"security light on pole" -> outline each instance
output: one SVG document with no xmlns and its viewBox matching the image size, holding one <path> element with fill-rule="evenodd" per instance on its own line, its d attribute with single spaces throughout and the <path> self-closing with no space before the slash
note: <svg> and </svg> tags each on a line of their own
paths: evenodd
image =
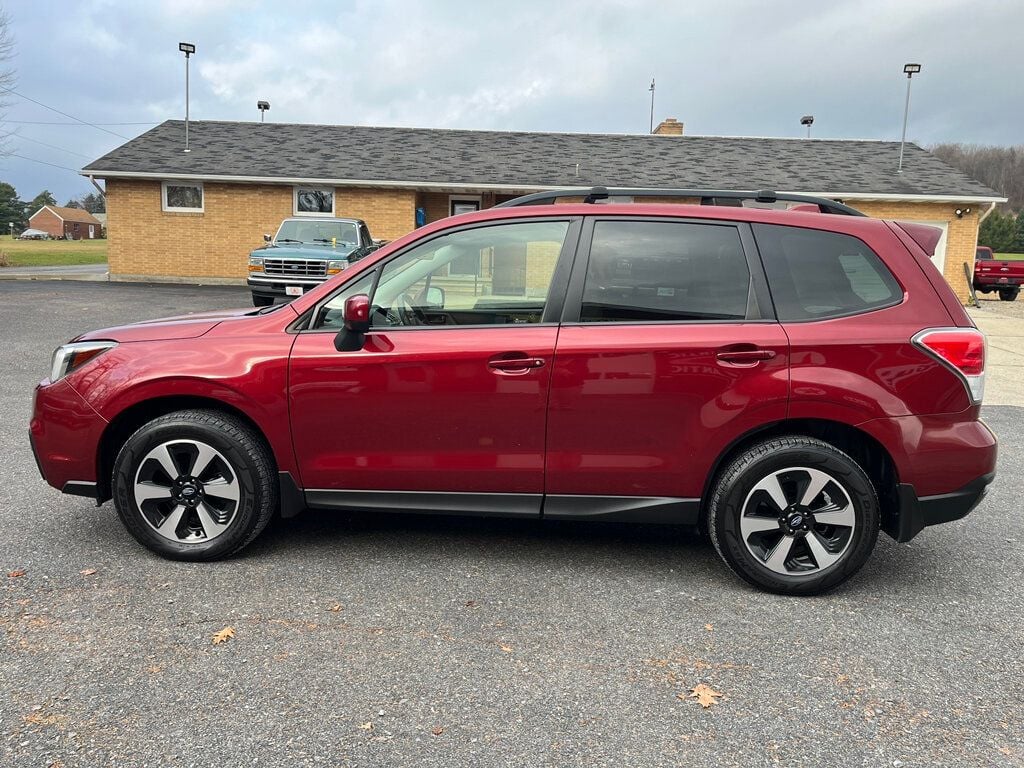
<svg viewBox="0 0 1024 768">
<path fill-rule="evenodd" d="M 898 173 L 902 173 L 902 168 L 909 111 L 911 86 L 911 82 L 913 74 L 921 73 L 922 65 L 918 63 L 906 63 L 903 69 L 907 76 L 907 86 L 904 115 L 899 157 L 898 169 Z"/>
<path fill-rule="evenodd" d="M 650 126 L 649 133 L 653 135 L 654 131 L 653 119 L 654 117 L 654 103 L 656 86 L 655 85 L 655 79 L 653 76 L 649 89 L 651 96 L 650 121 Z"/>
<path fill-rule="evenodd" d="M 807 130 L 807 138 L 810 138 L 811 126 L 814 121 L 813 115 L 804 115 L 800 120 L 800 125 L 806 126 Z"/>
<path fill-rule="evenodd" d="M 270 105 L 268 101 L 262 100 L 258 100 L 257 107 L 260 112 L 261 123 L 264 122 L 264 118 L 265 112 L 270 109 Z"/>
<path fill-rule="evenodd" d="M 185 54 L 186 64 L 185 92 L 186 100 L 185 127 L 185 152 L 190 152 L 189 141 L 189 62 L 190 56 L 196 52 L 196 47 L 193 43 L 179 42 L 179 50 Z"/>
</svg>

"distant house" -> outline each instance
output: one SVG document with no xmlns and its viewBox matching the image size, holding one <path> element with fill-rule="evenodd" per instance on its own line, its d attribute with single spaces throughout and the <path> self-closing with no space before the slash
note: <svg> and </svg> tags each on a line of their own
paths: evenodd
<svg viewBox="0 0 1024 768">
<path fill-rule="evenodd" d="M 82 209 L 45 205 L 29 217 L 28 224 L 30 228 L 46 232 L 53 238 L 79 240 L 101 238 L 103 225 L 96 217 Z"/>
</svg>

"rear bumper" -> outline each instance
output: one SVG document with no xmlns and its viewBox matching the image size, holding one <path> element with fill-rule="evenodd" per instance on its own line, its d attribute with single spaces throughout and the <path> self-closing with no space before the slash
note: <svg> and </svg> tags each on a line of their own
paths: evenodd
<svg viewBox="0 0 1024 768">
<path fill-rule="evenodd" d="M 926 527 L 961 519 L 971 512 L 982 500 L 995 476 L 995 472 L 991 472 L 975 479 L 953 492 L 930 496 L 918 497 L 912 484 L 899 484 L 897 488 L 899 512 L 883 521 L 883 530 L 899 542 L 908 542 Z"/>
<path fill-rule="evenodd" d="M 1005 278 L 993 277 L 986 277 L 980 278 L 976 277 L 974 283 L 976 288 L 1009 288 L 1020 287 L 1024 282 L 1024 278 L 1020 277 L 1009 277 Z"/>
</svg>

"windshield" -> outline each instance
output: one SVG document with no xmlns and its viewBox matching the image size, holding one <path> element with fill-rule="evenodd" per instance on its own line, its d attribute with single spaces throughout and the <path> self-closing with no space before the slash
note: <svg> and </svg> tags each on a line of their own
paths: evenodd
<svg viewBox="0 0 1024 768">
<path fill-rule="evenodd" d="M 358 228 L 354 222 L 342 221 L 286 220 L 281 225 L 275 238 L 275 242 L 293 242 L 324 245 L 345 246 L 355 246 L 359 244 Z"/>
</svg>

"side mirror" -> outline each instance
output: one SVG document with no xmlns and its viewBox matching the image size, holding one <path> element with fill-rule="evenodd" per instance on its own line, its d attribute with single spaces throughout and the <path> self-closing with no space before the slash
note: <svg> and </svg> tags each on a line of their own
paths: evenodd
<svg viewBox="0 0 1024 768">
<path fill-rule="evenodd" d="M 264 242 L 269 244 L 272 240 L 272 236 L 268 233 L 264 233 L 263 238 Z"/>
<path fill-rule="evenodd" d="M 367 333 L 370 328 L 370 300 L 367 294 L 357 294 L 346 299 L 343 310 L 344 323 L 346 330 L 356 333 Z"/>
<path fill-rule="evenodd" d="M 335 336 L 335 346 L 338 351 L 357 351 L 362 348 L 365 340 L 365 334 L 370 330 L 370 311 L 371 307 L 369 296 L 365 294 L 359 294 L 347 298 L 344 304 L 343 310 L 344 328 Z"/>
</svg>

